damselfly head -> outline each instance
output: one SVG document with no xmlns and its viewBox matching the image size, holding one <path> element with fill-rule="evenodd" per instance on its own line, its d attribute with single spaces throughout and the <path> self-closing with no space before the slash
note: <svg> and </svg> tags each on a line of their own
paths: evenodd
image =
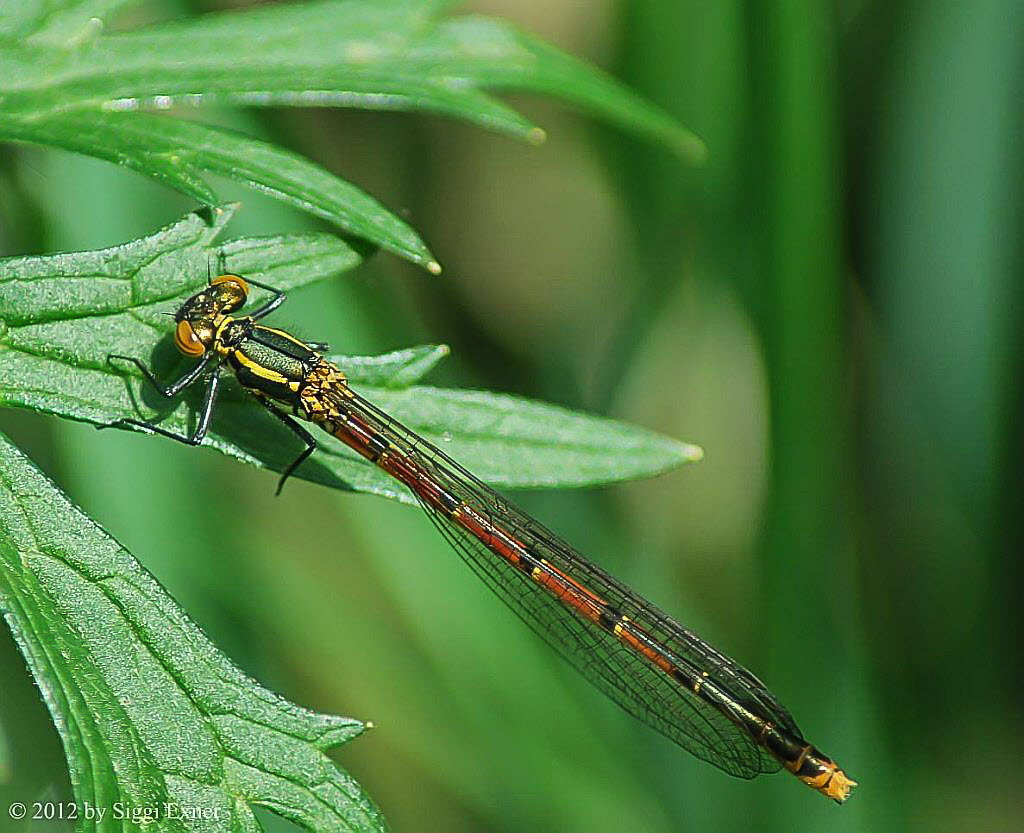
<svg viewBox="0 0 1024 833">
<path fill-rule="evenodd" d="M 232 274 L 223 274 L 211 279 L 207 287 L 189 298 L 179 309 L 174 317 L 178 323 L 175 333 L 175 343 L 179 350 L 186 355 L 196 357 L 202 356 L 213 344 L 217 328 L 223 317 L 239 309 L 247 299 L 249 288 L 247 282 L 240 276 Z"/>
</svg>

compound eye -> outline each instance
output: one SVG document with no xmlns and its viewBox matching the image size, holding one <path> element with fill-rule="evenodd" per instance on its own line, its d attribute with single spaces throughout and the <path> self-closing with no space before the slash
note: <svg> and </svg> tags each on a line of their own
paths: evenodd
<svg viewBox="0 0 1024 833">
<path fill-rule="evenodd" d="M 250 291 L 248 283 L 240 276 L 235 274 L 228 273 L 217 276 L 210 281 L 211 286 L 227 283 L 233 283 L 238 286 L 242 294 L 243 299 L 247 297 Z"/>
<path fill-rule="evenodd" d="M 200 357 L 206 352 L 206 348 L 188 321 L 182 321 L 178 323 L 175 333 L 175 346 L 184 354 L 191 357 Z"/>
</svg>

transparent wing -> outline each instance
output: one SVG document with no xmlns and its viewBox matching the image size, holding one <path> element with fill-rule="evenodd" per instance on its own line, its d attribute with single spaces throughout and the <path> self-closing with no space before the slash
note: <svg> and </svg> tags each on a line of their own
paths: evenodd
<svg viewBox="0 0 1024 833">
<path fill-rule="evenodd" d="M 420 503 L 438 529 L 475 572 L 516 614 L 591 682 L 624 709 L 698 757 L 737 777 L 748 778 L 780 769 L 777 761 L 722 709 L 702 699 L 609 632 L 580 615 L 499 555 L 452 517 L 421 498 Z M 357 394 L 343 403 L 384 436 L 414 465 L 418 477 L 441 487 L 525 547 L 640 628 L 669 656 L 693 669 L 727 693 L 732 702 L 800 736 L 792 718 L 759 679 L 575 551 L 552 532 L 488 487 L 448 456 Z"/>
</svg>

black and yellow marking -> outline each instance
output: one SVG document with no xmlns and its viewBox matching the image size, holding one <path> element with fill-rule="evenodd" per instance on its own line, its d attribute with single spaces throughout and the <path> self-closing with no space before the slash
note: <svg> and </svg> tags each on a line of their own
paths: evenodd
<svg viewBox="0 0 1024 833">
<path fill-rule="evenodd" d="M 694 694 L 699 694 L 704 683 L 704 682 L 709 676 L 708 672 L 703 671 L 700 678 L 696 680 L 693 684 L 693 690 Z"/>
</svg>

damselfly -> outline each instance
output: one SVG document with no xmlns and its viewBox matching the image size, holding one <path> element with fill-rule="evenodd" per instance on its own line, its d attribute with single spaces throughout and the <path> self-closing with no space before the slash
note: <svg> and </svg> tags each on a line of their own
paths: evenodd
<svg viewBox="0 0 1024 833">
<path fill-rule="evenodd" d="M 694 755 L 737 777 L 750 778 L 784 767 L 809 786 L 841 804 L 856 784 L 836 763 L 805 740 L 790 714 L 755 676 L 578 553 L 546 527 L 508 502 L 452 459 L 352 390 L 342 372 L 320 354 L 324 346 L 306 343 L 281 330 L 257 323 L 284 302 L 285 294 L 234 274 L 221 274 L 185 302 L 176 313 L 175 344 L 181 352 L 200 361 L 179 380 L 165 388 L 136 357 L 110 356 L 133 363 L 164 396 L 173 397 L 202 378 L 207 386 L 195 430 L 188 437 L 140 420 L 124 419 L 112 425 L 129 425 L 198 446 L 208 431 L 223 368 L 232 370 L 240 384 L 304 443 L 304 449 L 283 472 L 277 490 L 316 447 L 316 440 L 294 417 L 314 423 L 409 488 L 431 520 L 478 576 L 551 646 L 616 703 Z M 249 298 L 249 282 L 273 294 L 268 302 L 248 316 L 232 316 Z"/>
</svg>

